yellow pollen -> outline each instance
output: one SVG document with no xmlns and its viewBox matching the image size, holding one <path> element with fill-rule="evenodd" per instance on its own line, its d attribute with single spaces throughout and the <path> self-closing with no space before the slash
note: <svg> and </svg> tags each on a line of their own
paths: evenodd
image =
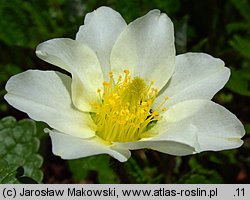
<svg viewBox="0 0 250 200">
<path fill-rule="evenodd" d="M 160 114 L 156 111 L 155 110 L 152 114 L 152 116 L 156 116 Z"/>
<path fill-rule="evenodd" d="M 161 118 L 162 117 L 158 116 L 157 115 L 156 120 L 160 120 Z"/>
<path fill-rule="evenodd" d="M 108 82 L 104 81 L 103 84 L 104 86 L 108 86 L 110 84 Z"/>
<path fill-rule="evenodd" d="M 129 70 L 124 70 L 124 73 L 127 75 L 130 73 Z"/>
<path fill-rule="evenodd" d="M 120 75 L 116 81 L 113 80 L 113 74 L 111 71 L 109 74 L 109 82 L 103 82 L 103 92 L 101 95 L 101 88 L 96 89 L 99 94 L 100 101 L 96 103 L 93 103 L 94 108 L 97 110 L 93 119 L 97 127 L 96 135 L 108 142 L 128 142 L 137 141 L 143 138 L 147 137 L 146 129 L 148 125 L 152 122 L 156 122 L 161 119 L 160 114 L 167 109 L 162 107 L 165 101 L 156 109 L 152 112 L 152 106 L 156 97 L 158 93 L 157 88 L 151 88 L 151 86 L 154 82 L 152 81 L 147 85 L 144 80 L 139 77 L 131 78 L 129 70 L 124 70 L 125 75 L 124 77 Z"/>
</svg>

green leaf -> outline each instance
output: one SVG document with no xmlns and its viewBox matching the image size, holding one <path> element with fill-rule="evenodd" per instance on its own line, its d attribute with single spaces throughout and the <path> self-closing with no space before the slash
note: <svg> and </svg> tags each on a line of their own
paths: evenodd
<svg viewBox="0 0 250 200">
<path fill-rule="evenodd" d="M 83 14 L 81 9 L 82 3 L 74 1 L 43 1 L 31 0 L 27 1 L 15 0 L 1 0 L 0 7 L 0 16 L 4 16 L 4 20 L 0 20 L 0 25 L 1 29 L 0 34 L 0 41 L 3 41 L 5 44 L 13 46 L 15 45 L 27 48 L 34 48 L 38 43 L 47 39 L 56 37 L 63 36 L 63 34 L 72 35 L 76 32 L 78 26 L 82 20 Z"/>
<path fill-rule="evenodd" d="M 249 59 L 250 59 L 250 39 L 248 38 L 242 38 L 241 36 L 235 35 L 232 40 L 229 41 L 230 45 L 243 56 Z"/>
<path fill-rule="evenodd" d="M 236 153 L 238 152 L 234 149 L 226 151 L 223 151 L 219 152 L 215 154 L 216 153 L 211 153 L 206 155 L 206 157 L 210 160 L 208 161 L 213 162 L 219 165 L 224 165 L 226 163 L 232 165 L 230 166 L 237 164 Z"/>
<path fill-rule="evenodd" d="M 118 183 L 118 180 L 116 175 L 113 171 L 110 166 L 110 157 L 107 155 L 96 155 L 98 156 L 93 156 L 80 159 L 72 160 L 68 160 L 69 167 L 73 175 L 73 177 L 77 182 L 82 181 L 88 177 L 90 171 L 94 171 L 97 172 L 98 178 L 99 183 Z"/>
<path fill-rule="evenodd" d="M 249 22 L 250 22 L 250 14 L 249 9 L 250 11 L 249 1 L 247 0 L 231 0 L 231 1 L 234 5 L 236 8 L 245 19 Z"/>
<path fill-rule="evenodd" d="M 16 177 L 20 183 L 31 184 L 36 184 L 37 182 L 33 179 L 24 175 L 24 168 L 22 167 L 18 167 L 17 170 Z"/>
<path fill-rule="evenodd" d="M 180 8 L 181 3 L 180 2 L 179 0 L 169 0 L 165 1 L 159 0 L 153 0 L 153 5 L 159 9 L 165 10 L 168 15 L 171 15 L 177 13 Z"/>
<path fill-rule="evenodd" d="M 23 71 L 22 70 L 20 67 L 13 64 L 8 64 L 4 65 L 0 65 L 1 70 L 0 77 L 0 84 L 1 84 L 8 80 L 10 77 L 11 76 L 19 73 Z"/>
<path fill-rule="evenodd" d="M 9 183 L 9 184 L 18 183 L 18 181 L 16 177 L 15 178 L 17 167 L 13 165 L 9 165 L 7 161 L 6 160 L 1 158 L 0 161 L 0 184 L 4 184 Z"/>
<path fill-rule="evenodd" d="M 133 183 L 152 183 L 150 184 L 156 183 L 160 183 L 162 180 L 164 175 L 161 173 L 159 174 L 158 168 L 155 166 L 147 166 L 147 162 L 142 165 L 140 165 L 142 161 L 139 163 L 136 158 L 135 160 L 132 156 L 128 161 L 124 163 L 124 167 L 126 170 L 128 175 Z"/>
<path fill-rule="evenodd" d="M 250 96 L 249 85 L 248 73 L 245 71 L 237 70 L 232 69 L 231 77 L 230 77 L 229 81 L 226 86 L 227 88 L 236 93 L 245 96 Z"/>
<path fill-rule="evenodd" d="M 201 165 L 195 157 L 191 157 L 189 160 L 189 165 L 191 169 L 191 171 L 183 175 L 181 178 L 178 182 L 178 183 L 191 184 L 210 184 L 215 183 L 220 184 L 218 183 L 223 183 L 223 180 L 219 173 L 215 170 L 208 169 Z"/>
<path fill-rule="evenodd" d="M 246 124 L 245 125 L 245 129 L 247 134 L 250 134 L 250 123 Z"/>
<path fill-rule="evenodd" d="M 234 22 L 227 25 L 226 28 L 229 34 L 230 33 L 231 33 L 239 31 L 243 31 L 248 29 L 248 25 L 245 21 L 243 22 Z"/>
<path fill-rule="evenodd" d="M 4 65 L 0 65 L 1 72 L 0 75 L 0 87 L 2 87 L 4 88 L 4 86 L 6 83 L 6 82 L 12 75 L 20 73 L 22 71 L 21 68 L 15 65 L 11 64 L 8 64 Z M 0 101 L 0 112 L 6 112 L 8 109 L 8 104 L 7 106 L 6 101 Z M 0 90 L 0 99 L 3 99 L 3 97 L 6 93 L 5 89 L 1 89 Z"/>
<path fill-rule="evenodd" d="M 24 175 L 33 179 L 38 182 L 42 182 L 43 174 L 39 168 L 41 167 L 43 161 L 41 156 L 37 154 L 39 148 L 40 142 L 37 138 L 36 130 L 36 126 L 35 122 L 29 119 L 25 119 L 18 122 L 12 117 L 6 117 L 0 120 L 0 153 L 1 161 L 4 160 L 8 163 L 8 166 L 12 166 L 13 171 L 19 167 L 24 167 Z"/>
<path fill-rule="evenodd" d="M 203 175 L 199 174 L 192 174 L 186 178 L 183 183 L 188 184 L 194 184 L 201 183 L 199 184 L 203 183 L 201 184 L 210 183 L 205 179 L 207 178 Z"/>
</svg>

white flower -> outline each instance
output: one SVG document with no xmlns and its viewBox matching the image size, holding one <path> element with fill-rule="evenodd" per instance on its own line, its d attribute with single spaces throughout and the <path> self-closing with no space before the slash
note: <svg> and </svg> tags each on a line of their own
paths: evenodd
<svg viewBox="0 0 250 200">
<path fill-rule="evenodd" d="M 7 93 L 5 97 L 9 104 L 26 113 L 34 120 L 46 122 L 53 130 L 48 130 L 51 136 L 53 152 L 65 159 L 72 159 L 99 154 L 108 154 L 122 162 L 126 161 L 130 156 L 130 150 L 147 148 L 174 155 L 187 155 L 209 150 L 217 151 L 225 149 L 237 148 L 243 144 L 241 138 L 245 132 L 243 126 L 236 116 L 221 106 L 211 101 L 212 96 L 223 87 L 230 77 L 230 70 L 224 66 L 224 61 L 203 53 L 188 53 L 175 56 L 173 24 L 166 14 L 162 13 L 158 10 L 153 10 L 127 25 L 119 13 L 107 7 L 101 7 L 86 15 L 84 23 L 79 29 L 75 40 L 65 38 L 53 39 L 38 45 L 36 52 L 38 57 L 69 72 L 71 77 L 55 71 L 48 71 L 30 70 L 11 77 L 6 86 Z"/>
</svg>

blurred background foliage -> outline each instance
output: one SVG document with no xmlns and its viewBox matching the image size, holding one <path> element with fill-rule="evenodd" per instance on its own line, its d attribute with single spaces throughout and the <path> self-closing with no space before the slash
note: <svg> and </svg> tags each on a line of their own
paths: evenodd
<svg viewBox="0 0 250 200">
<path fill-rule="evenodd" d="M 46 0 L 42 1 L 36 0 L 0 0 L 0 97 L 0 151 L 0 183 L 25 183 L 29 182 L 36 183 L 101 183 L 249 183 L 250 177 L 250 105 L 250 5 L 248 0 L 206 0 L 202 1 L 188 0 L 104 0 Z M 65 37 L 74 38 L 79 26 L 83 23 L 84 15 L 103 5 L 110 6 L 119 12 L 129 22 L 145 14 L 150 10 L 156 8 L 168 14 L 174 22 L 177 54 L 184 53 L 188 51 L 209 53 L 215 57 L 223 59 L 232 72 L 230 79 L 225 88 L 216 95 L 213 100 L 220 103 L 235 114 L 243 123 L 247 133 L 244 137 L 245 144 L 239 149 L 216 152 L 205 152 L 194 156 L 176 157 L 148 150 L 134 151 L 131 159 L 125 163 L 120 163 L 105 155 L 100 155 L 76 160 L 66 161 L 54 156 L 51 151 L 50 139 L 43 131 L 47 124 L 29 120 L 25 114 L 9 106 L 3 99 L 6 81 L 13 75 L 28 69 L 58 69 L 38 59 L 34 52 L 37 45 L 46 40 L 58 37 Z"/>
</svg>

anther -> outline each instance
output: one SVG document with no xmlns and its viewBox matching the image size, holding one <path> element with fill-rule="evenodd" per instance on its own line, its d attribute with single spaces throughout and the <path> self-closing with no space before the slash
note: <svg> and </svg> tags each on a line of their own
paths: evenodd
<svg viewBox="0 0 250 200">
<path fill-rule="evenodd" d="M 108 82 L 104 81 L 103 84 L 104 86 L 108 86 L 110 84 Z"/>
<path fill-rule="evenodd" d="M 129 70 L 124 70 L 124 73 L 127 75 L 130 73 Z"/>
<path fill-rule="evenodd" d="M 155 110 L 152 114 L 153 117 L 158 115 L 160 114 L 156 111 Z"/>
<path fill-rule="evenodd" d="M 165 101 L 154 110 L 150 109 L 158 93 L 158 91 L 155 87 L 151 88 L 155 81 L 150 81 L 146 84 L 140 77 L 136 77 L 132 78 L 129 70 L 125 69 L 123 75 L 119 75 L 116 81 L 114 79 L 114 74 L 111 70 L 109 73 L 109 80 L 103 82 L 103 87 L 97 88 L 97 91 L 100 99 L 96 106 L 94 105 L 98 113 L 94 119 L 97 126 L 97 135 L 107 141 L 110 142 L 114 141 L 119 142 L 125 142 L 136 141 L 141 138 L 144 137 L 143 134 L 147 127 L 150 122 L 159 120 L 162 118 L 159 115 L 167 109 L 163 107 Z M 166 100 L 169 98 L 165 98 Z"/>
<path fill-rule="evenodd" d="M 158 115 L 155 119 L 158 121 L 161 119 L 160 115 L 159 117 Z"/>
</svg>

